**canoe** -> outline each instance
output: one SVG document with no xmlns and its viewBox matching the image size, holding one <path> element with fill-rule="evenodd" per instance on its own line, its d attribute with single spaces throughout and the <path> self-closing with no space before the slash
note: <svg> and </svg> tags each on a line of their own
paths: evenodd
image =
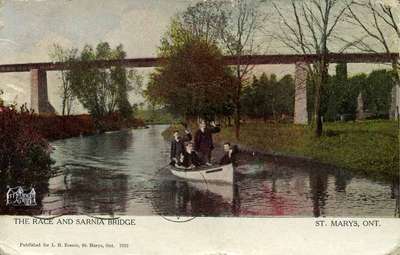
<svg viewBox="0 0 400 255">
<path fill-rule="evenodd" d="M 185 179 L 195 181 L 212 182 L 229 183 L 233 183 L 233 176 L 234 170 L 232 164 L 227 164 L 229 165 L 203 167 L 199 167 L 191 169 L 179 168 L 171 166 L 170 169 L 171 173 L 176 176 Z"/>
</svg>

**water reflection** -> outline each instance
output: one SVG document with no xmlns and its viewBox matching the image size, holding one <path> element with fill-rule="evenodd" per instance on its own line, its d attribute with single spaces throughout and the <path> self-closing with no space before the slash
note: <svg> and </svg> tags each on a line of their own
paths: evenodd
<svg viewBox="0 0 400 255">
<path fill-rule="evenodd" d="M 115 211 L 125 211 L 128 198 L 128 175 L 114 171 L 93 168 L 89 168 L 80 166 L 68 165 L 65 169 L 63 174 L 58 175 L 51 179 L 49 184 L 51 192 L 43 200 L 44 208 L 41 214 L 83 214 L 92 213 L 113 215 Z"/>
<path fill-rule="evenodd" d="M 209 216 L 373 216 L 392 217 L 399 214 L 399 185 L 397 180 L 391 183 L 373 181 L 366 178 L 351 175 L 344 171 L 304 161 L 296 161 L 279 158 L 254 158 L 248 155 L 242 155 L 236 171 L 234 185 L 221 185 L 209 183 L 183 181 L 174 177 L 165 167 L 169 159 L 169 144 L 162 138 L 161 133 L 167 126 L 152 126 L 148 129 L 130 130 L 80 138 L 75 138 L 57 141 L 53 143 L 56 149 L 52 157 L 57 161 L 55 168 L 57 172 L 38 194 L 38 206 L 29 210 L 10 208 L 0 204 L 0 213 L 5 214 L 27 213 L 32 214 L 84 214 L 129 215 Z M 0 195 L 6 195 L 2 189 Z"/>
</svg>

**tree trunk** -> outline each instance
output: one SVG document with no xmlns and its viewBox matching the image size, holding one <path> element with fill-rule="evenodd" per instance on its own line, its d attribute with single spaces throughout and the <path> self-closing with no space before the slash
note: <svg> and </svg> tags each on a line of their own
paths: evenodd
<svg viewBox="0 0 400 255">
<path fill-rule="evenodd" d="M 320 109 L 321 103 L 320 105 L 321 89 L 321 84 L 319 81 L 316 85 L 315 105 L 314 107 L 315 109 L 315 113 L 314 113 L 316 124 L 315 135 L 318 137 L 320 137 L 322 133 L 322 128 L 321 113 Z"/>
<path fill-rule="evenodd" d="M 66 102 L 66 98 L 64 94 L 62 102 L 62 116 L 65 116 Z"/>
<path fill-rule="evenodd" d="M 241 92 L 241 85 L 242 87 L 241 81 L 239 78 L 237 82 L 236 94 L 235 103 L 236 107 L 235 116 L 235 136 L 237 140 L 240 140 L 240 126 L 241 108 L 240 98 Z"/>
<path fill-rule="evenodd" d="M 234 118 L 235 128 L 235 136 L 238 141 L 240 138 L 240 118 L 241 114 L 240 110 L 241 104 L 240 106 L 240 101 L 239 99 L 236 103 L 235 120 Z"/>
<path fill-rule="evenodd" d="M 399 99 L 400 81 L 398 67 L 398 60 L 396 59 L 392 61 L 393 76 L 392 77 L 394 86 L 392 90 L 391 97 L 390 111 L 389 113 L 390 119 L 395 119 L 395 120 L 399 118 L 399 103 L 400 97 Z"/>
<path fill-rule="evenodd" d="M 319 72 L 319 77 L 317 77 L 316 87 L 315 94 L 315 106 L 314 104 L 315 115 L 314 113 L 316 124 L 315 134 L 318 138 L 322 135 L 323 125 L 321 115 L 321 102 L 322 86 L 326 85 L 328 76 L 328 73 L 326 61 L 326 56 L 327 55 L 323 54 L 321 61 L 318 65 Z"/>
</svg>

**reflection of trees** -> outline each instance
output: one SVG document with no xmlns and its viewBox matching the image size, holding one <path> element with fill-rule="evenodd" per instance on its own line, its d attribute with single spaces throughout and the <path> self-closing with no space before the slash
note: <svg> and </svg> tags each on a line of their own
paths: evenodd
<svg viewBox="0 0 400 255">
<path fill-rule="evenodd" d="M 54 142 L 56 149 L 52 156 L 56 161 L 58 165 L 63 165 L 67 163 L 76 162 L 83 164 L 90 164 L 93 159 L 106 163 L 119 164 L 118 160 L 124 152 L 128 150 L 132 145 L 133 140 L 132 135 L 133 136 L 132 132 L 128 130 L 129 131 L 121 131 L 113 133 L 89 136 L 88 137 L 67 139 Z"/>
<path fill-rule="evenodd" d="M 105 134 L 84 138 L 80 144 L 80 149 L 87 153 L 91 155 L 98 156 L 108 159 L 114 158 L 119 156 L 128 149 L 131 145 L 133 140 L 132 137 L 132 132 L 128 131 L 118 131 L 120 132 Z M 81 152 L 78 149 L 77 152 Z"/>
<path fill-rule="evenodd" d="M 62 200 L 62 208 L 52 208 L 52 203 L 46 204 L 43 209 L 52 211 L 53 214 L 64 213 L 91 213 L 108 214 L 112 215 L 116 212 L 125 212 L 128 199 L 128 177 L 124 174 L 109 170 L 92 168 L 90 168 L 86 167 L 74 167 L 66 171 L 63 186 L 57 188 L 58 191 L 54 194 L 56 198 Z"/>
<path fill-rule="evenodd" d="M 396 200 L 395 213 L 395 217 L 399 217 L 400 219 L 400 191 L 399 178 L 398 180 L 397 178 L 393 180 L 391 188 L 391 198 Z"/>
<path fill-rule="evenodd" d="M 326 203 L 327 197 L 328 175 L 329 174 L 325 171 L 321 171 L 317 169 L 313 170 L 310 171 L 309 176 L 310 190 L 313 207 L 313 213 L 314 217 L 318 217 L 324 214 L 324 208 Z"/>
<path fill-rule="evenodd" d="M 235 216 L 240 216 L 240 207 L 241 207 L 240 192 L 239 186 L 237 182 L 236 181 L 233 187 L 233 192 L 232 209 L 232 214 Z"/>
<path fill-rule="evenodd" d="M 345 192 L 348 183 L 351 179 L 351 175 L 350 175 L 345 171 L 340 169 L 336 171 L 334 175 L 335 177 L 335 190 L 338 192 Z"/>
</svg>

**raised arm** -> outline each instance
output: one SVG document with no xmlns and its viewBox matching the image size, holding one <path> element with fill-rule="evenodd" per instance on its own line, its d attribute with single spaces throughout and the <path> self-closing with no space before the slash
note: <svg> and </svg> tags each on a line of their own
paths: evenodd
<svg viewBox="0 0 400 255">
<path fill-rule="evenodd" d="M 210 131 L 212 133 L 217 133 L 221 131 L 219 130 L 221 130 L 219 126 L 216 125 L 214 121 L 213 121 L 209 124 L 211 124 Z"/>
</svg>

